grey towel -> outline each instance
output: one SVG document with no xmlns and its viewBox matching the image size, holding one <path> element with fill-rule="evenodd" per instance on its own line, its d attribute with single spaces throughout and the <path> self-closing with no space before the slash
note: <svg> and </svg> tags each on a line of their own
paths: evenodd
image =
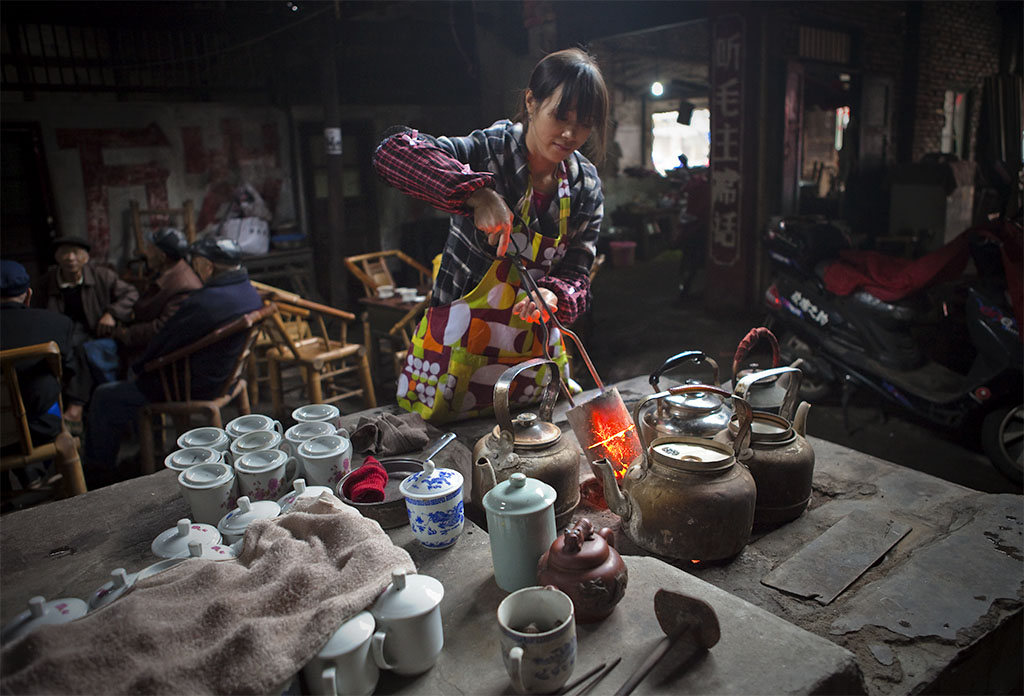
<svg viewBox="0 0 1024 696">
<path fill-rule="evenodd" d="M 388 586 L 392 569 L 416 570 L 408 552 L 394 545 L 378 524 L 326 492 L 320 498 L 300 501 L 289 515 L 254 523 L 246 533 L 244 551 L 237 561 L 189 560 L 143 581 L 123 597 L 94 613 L 62 626 L 44 626 L 0 652 L 0 686 L 4 693 L 82 693 L 265 694 L 281 688 L 321 647 L 341 623 L 367 607 Z"/>
<path fill-rule="evenodd" d="M 426 446 L 432 437 L 440 436 L 440 430 L 428 424 L 418 413 L 407 413 L 399 414 L 383 413 L 371 418 L 361 417 L 351 438 L 355 451 L 377 457 L 388 456 L 418 451 Z"/>
</svg>

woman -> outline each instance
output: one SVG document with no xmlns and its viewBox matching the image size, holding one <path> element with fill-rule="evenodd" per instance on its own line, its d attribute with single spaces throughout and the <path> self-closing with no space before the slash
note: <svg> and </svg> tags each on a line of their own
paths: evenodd
<svg viewBox="0 0 1024 696">
<path fill-rule="evenodd" d="M 600 71 L 592 57 L 577 48 L 546 55 L 534 68 L 515 122 L 504 120 L 460 138 L 432 137 L 406 128 L 384 139 L 374 155 L 374 168 L 387 183 L 452 215 L 450 230 L 433 290 L 432 304 L 416 333 L 396 391 L 399 405 L 436 423 L 479 415 L 491 409 L 494 383 L 509 366 L 544 353 L 538 323 L 542 311 L 553 311 L 562 323 L 570 323 L 589 307 L 589 276 L 603 212 L 603 197 L 596 167 L 577 150 L 590 138 L 598 161 L 603 158 L 609 97 Z M 517 255 L 539 285 L 544 308 L 529 300 L 506 250 Z M 530 384 L 513 384 L 512 399 L 528 402 L 547 379 L 542 368 Z M 567 362 L 557 330 L 550 333 L 550 351 L 565 373 Z M 513 224 L 512 206 L 527 225 Z"/>
</svg>

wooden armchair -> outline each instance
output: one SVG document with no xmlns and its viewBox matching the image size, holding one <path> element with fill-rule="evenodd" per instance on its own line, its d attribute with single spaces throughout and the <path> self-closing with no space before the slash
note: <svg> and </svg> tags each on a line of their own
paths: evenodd
<svg viewBox="0 0 1024 696">
<path fill-rule="evenodd" d="M 267 351 L 277 345 L 274 336 L 274 328 L 270 321 L 262 325 L 252 350 L 247 364 L 248 384 L 250 403 L 254 405 L 259 403 L 261 395 L 261 385 L 268 384 L 270 380 Z M 308 321 L 309 311 L 295 307 L 285 313 L 280 313 L 286 331 L 293 340 L 299 341 L 312 337 L 312 331 Z M 265 303 L 269 304 L 274 296 L 294 296 L 294 294 L 279 288 L 256 281 L 250 281 L 264 299 Z"/>
<path fill-rule="evenodd" d="M 378 287 L 382 285 L 390 285 L 394 287 L 396 283 L 388 266 L 388 260 L 393 258 L 409 266 L 417 272 L 417 287 L 429 286 L 432 282 L 431 270 L 400 250 L 387 250 L 346 257 L 345 264 L 347 268 L 363 285 L 367 296 L 376 296 Z"/>
<path fill-rule="evenodd" d="M 142 252 L 145 241 L 144 232 L 146 228 L 154 229 L 165 226 L 172 226 L 181 230 L 190 244 L 195 241 L 197 234 L 193 201 L 185 200 L 181 208 L 142 209 L 137 201 L 132 200 L 130 204 L 130 215 L 135 251 L 130 257 L 127 268 L 122 277 L 137 286 L 142 291 L 147 283 L 145 261 Z"/>
<path fill-rule="evenodd" d="M 59 497 L 68 497 L 87 492 L 81 463 L 78 453 L 79 442 L 64 427 L 52 442 L 40 445 L 33 444 L 26 411 L 17 375 L 16 364 L 22 361 L 42 358 L 58 382 L 61 378 L 61 355 L 57 342 L 52 342 L 0 351 L 0 379 L 2 383 L 0 390 L 0 446 L 13 449 L 18 444 L 18 451 L 0 456 L 0 471 L 7 471 L 50 459 L 54 460 L 56 475 L 28 490 L 49 490 Z M 58 395 L 58 403 L 63 413 L 63 403 Z"/>
<path fill-rule="evenodd" d="M 348 341 L 348 324 L 356 318 L 351 313 L 307 300 L 293 293 L 271 288 L 271 295 L 280 310 L 274 316 L 270 329 L 275 345 L 266 351 L 274 413 L 280 418 L 285 418 L 285 391 L 282 375 L 282 367 L 298 367 L 302 373 L 305 392 L 303 403 L 333 403 L 352 398 L 361 398 L 365 408 L 376 407 L 376 398 L 364 345 Z M 289 330 L 289 324 L 297 320 L 307 321 L 311 331 L 310 336 L 297 338 L 295 330 Z M 338 339 L 330 338 L 325 317 L 341 320 Z M 349 376 L 356 377 L 359 387 L 354 387 Z M 271 287 L 260 285 L 260 290 Z"/>
<path fill-rule="evenodd" d="M 160 417 L 160 436 L 164 435 L 164 416 L 171 416 L 176 430 L 179 434 L 191 428 L 192 415 L 199 415 L 207 426 L 223 427 L 222 409 L 236 400 L 239 414 L 246 415 L 251 412 L 246 381 L 242 374 L 263 322 L 276 314 L 277 307 L 272 303 L 248 313 L 222 326 L 201 340 L 153 360 L 144 366 L 144 372 L 158 372 L 166 401 L 149 403 L 140 410 L 139 422 L 140 456 L 142 473 L 152 473 L 155 468 L 153 420 L 156 415 Z M 198 351 L 218 343 L 239 333 L 245 333 L 245 340 L 240 351 L 234 358 L 233 369 L 215 397 L 204 400 L 193 400 L 191 393 L 191 356 Z"/>
</svg>

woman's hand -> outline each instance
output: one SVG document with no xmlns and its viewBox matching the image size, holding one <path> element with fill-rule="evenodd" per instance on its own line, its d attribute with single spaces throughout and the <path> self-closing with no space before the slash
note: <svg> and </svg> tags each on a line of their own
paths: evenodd
<svg viewBox="0 0 1024 696">
<path fill-rule="evenodd" d="M 507 251 L 512 227 L 512 213 L 502 197 L 493 189 L 485 187 L 474 192 L 466 201 L 467 205 L 473 209 L 474 224 L 487 235 L 488 244 L 497 245 L 497 256 L 504 256 Z"/>
<path fill-rule="evenodd" d="M 557 309 L 557 296 L 550 290 L 546 288 L 538 288 L 540 296 L 546 306 L 540 309 L 528 296 L 516 303 L 513 308 L 513 313 L 528 322 L 535 323 L 541 320 L 543 310 L 543 320 L 547 321 L 550 313 L 554 313 Z"/>
</svg>

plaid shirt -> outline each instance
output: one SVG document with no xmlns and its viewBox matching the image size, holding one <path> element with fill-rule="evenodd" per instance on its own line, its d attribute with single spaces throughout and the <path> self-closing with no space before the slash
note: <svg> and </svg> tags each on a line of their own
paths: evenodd
<svg viewBox="0 0 1024 696">
<path fill-rule="evenodd" d="M 448 304 L 466 295 L 483 278 L 494 259 L 494 250 L 474 224 L 466 201 L 477 189 L 488 186 L 493 188 L 516 210 L 526 191 L 529 174 L 523 124 L 502 120 L 483 130 L 478 130 L 465 137 L 433 137 L 407 128 L 384 139 L 375 152 L 374 167 L 385 182 L 407 194 L 452 215 L 450 229 L 434 288 L 432 302 L 435 306 Z M 571 202 L 565 254 L 537 284 L 552 290 L 558 299 L 557 317 L 562 323 L 570 324 L 590 306 L 589 273 L 595 257 L 596 242 L 603 215 L 603 196 L 596 166 L 576 151 L 566 160 Z M 554 196 L 548 210 L 531 220 L 531 229 L 549 237 L 558 237 L 558 199 Z"/>
</svg>

